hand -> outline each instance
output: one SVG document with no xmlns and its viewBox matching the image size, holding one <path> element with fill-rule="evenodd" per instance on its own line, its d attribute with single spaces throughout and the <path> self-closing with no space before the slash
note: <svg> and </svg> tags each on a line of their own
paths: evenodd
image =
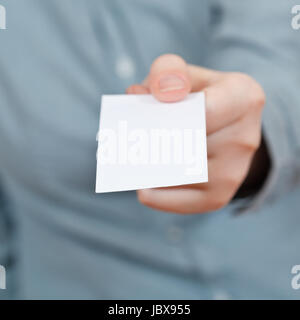
<svg viewBox="0 0 300 320">
<path fill-rule="evenodd" d="M 145 205 L 160 210 L 177 213 L 201 213 L 218 210 L 228 204 L 234 196 L 241 185 L 247 183 L 246 177 L 251 176 L 252 183 L 254 173 L 249 171 L 254 157 L 257 153 L 261 144 L 261 115 L 265 100 L 264 92 L 258 83 L 248 75 L 240 73 L 225 73 L 187 64 L 183 59 L 178 56 L 169 54 L 157 58 L 151 68 L 150 73 L 143 84 L 134 85 L 128 88 L 127 94 L 139 94 L 152 93 L 154 97 L 163 102 L 174 102 L 182 100 L 191 92 L 204 91 L 206 99 L 207 142 L 208 154 L 208 170 L 209 182 L 204 184 L 196 184 L 164 188 L 137 190 L 139 201 Z"/>
</svg>

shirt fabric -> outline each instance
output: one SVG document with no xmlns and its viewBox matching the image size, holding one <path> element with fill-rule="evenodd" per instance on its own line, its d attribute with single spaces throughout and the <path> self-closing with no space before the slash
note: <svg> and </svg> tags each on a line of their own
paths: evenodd
<svg viewBox="0 0 300 320">
<path fill-rule="evenodd" d="M 0 30 L 0 172 L 2 208 L 0 212 L 0 264 L 6 267 L 8 275 L 7 290 L 0 290 L 0 298 L 76 299 L 259 299 L 300 298 L 300 292 L 291 288 L 291 266 L 300 263 L 299 163 L 300 147 L 299 55 L 300 49 L 299 33 L 291 28 L 291 15 L 292 1 L 282 1 L 198 0 L 0 0 L 7 13 L 7 30 Z M 101 94 L 123 93 L 128 86 L 142 81 L 154 59 L 163 53 L 176 53 L 190 63 L 220 70 L 247 72 L 263 85 L 267 95 L 267 104 L 264 112 L 263 127 L 272 162 L 272 169 L 263 188 L 256 197 L 243 202 L 234 202 L 222 210 L 210 214 L 181 216 L 152 210 L 138 203 L 135 192 L 95 194 L 96 145 Z M 243 204 L 243 214 L 234 215 Z"/>
</svg>

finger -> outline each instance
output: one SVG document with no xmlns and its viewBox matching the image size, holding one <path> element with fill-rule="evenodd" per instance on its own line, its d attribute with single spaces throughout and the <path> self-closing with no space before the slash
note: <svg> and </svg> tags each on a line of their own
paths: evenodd
<svg viewBox="0 0 300 320">
<path fill-rule="evenodd" d="M 224 77 L 224 73 L 222 72 L 217 71 L 208 69 L 203 67 L 192 65 L 188 65 L 189 76 L 191 80 L 192 86 L 192 92 L 198 92 L 218 81 L 223 77 Z"/>
<path fill-rule="evenodd" d="M 137 190 L 139 201 L 143 204 L 154 209 L 169 212 L 185 214 L 196 213 L 204 213 L 218 210 L 227 205 L 233 197 L 246 177 L 251 163 L 251 157 L 245 153 L 236 153 L 238 160 L 232 159 L 232 155 L 229 151 L 222 159 L 213 159 L 208 163 L 209 182 L 205 184 L 195 184 L 175 187 L 154 189 Z"/>
<path fill-rule="evenodd" d="M 211 190 L 214 195 L 217 195 L 219 200 L 224 202 L 231 200 L 231 199 L 245 179 L 250 168 L 251 162 L 253 157 L 253 153 L 246 152 L 242 149 L 237 146 L 233 146 L 217 158 L 212 158 L 209 162 L 208 166 L 209 182 L 206 186 L 208 190 Z"/>
<path fill-rule="evenodd" d="M 188 77 L 191 84 L 191 91 L 193 92 L 197 92 L 202 90 L 209 85 L 210 85 L 224 74 L 224 73 L 193 65 L 188 64 L 187 67 Z M 142 84 L 147 87 L 151 86 L 150 85 L 149 79 L 149 75 L 143 82 Z M 156 67 L 155 64 L 160 64 L 163 56 L 157 59 L 153 65 L 154 70 Z M 182 64 L 182 60 L 180 57 L 176 57 L 181 60 L 180 64 Z M 156 72 L 156 70 L 155 70 L 151 73 Z M 186 71 L 184 67 L 184 72 Z"/>
<path fill-rule="evenodd" d="M 261 140 L 261 117 L 256 113 L 254 111 L 252 115 L 243 116 L 240 120 L 212 134 L 207 137 L 207 155 L 209 159 L 220 155 L 226 153 L 231 147 L 235 147 L 240 149 L 246 152 L 254 153 L 258 148 L 260 144 Z"/>
<path fill-rule="evenodd" d="M 170 54 L 165 55 L 161 56 L 155 60 L 151 67 L 150 73 L 145 83 L 149 86 L 150 91 L 159 101 L 166 102 L 174 102 L 182 100 L 186 97 L 191 90 L 191 83 L 189 75 L 188 67 L 185 61 L 180 57 L 176 55 Z"/>
<path fill-rule="evenodd" d="M 222 129 L 237 121 L 247 112 L 261 112 L 264 102 L 264 95 L 262 90 L 258 89 L 254 81 L 249 81 L 248 77 L 243 75 L 237 75 L 233 76 L 228 76 L 218 81 L 204 89 L 206 100 L 206 112 L 207 134 L 209 135 Z"/>
<path fill-rule="evenodd" d="M 146 86 L 142 85 L 136 84 L 131 86 L 126 90 L 127 95 L 128 94 L 148 94 L 150 93 L 149 89 Z"/>
<path fill-rule="evenodd" d="M 150 189 L 138 190 L 137 192 L 139 200 L 141 203 L 151 208 L 163 211 L 177 213 L 196 213 L 205 212 L 209 211 L 206 202 L 205 193 L 197 189 L 181 188 Z"/>
</svg>

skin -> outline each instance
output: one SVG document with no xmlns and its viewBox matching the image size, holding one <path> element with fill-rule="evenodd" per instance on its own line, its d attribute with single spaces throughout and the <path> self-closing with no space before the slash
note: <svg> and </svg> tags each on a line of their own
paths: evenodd
<svg viewBox="0 0 300 320">
<path fill-rule="evenodd" d="M 186 185 L 166 188 L 146 189 L 137 191 L 138 198 L 141 203 L 152 208 L 163 211 L 183 214 L 198 213 L 204 213 L 220 209 L 228 204 L 240 189 L 250 189 L 255 187 L 265 174 L 267 168 L 263 168 L 263 172 L 257 169 L 257 163 L 263 163 L 266 158 L 266 151 L 261 139 L 262 135 L 261 123 L 262 111 L 265 104 L 265 94 L 260 85 L 248 75 L 240 73 L 226 73 L 187 64 L 181 57 L 169 54 L 158 57 L 153 63 L 149 74 L 143 83 L 134 85 L 127 89 L 127 94 L 143 94 L 150 93 L 161 102 L 176 102 L 182 100 L 191 92 L 205 91 L 206 101 L 207 140 L 208 156 L 208 167 L 209 183 Z"/>
</svg>

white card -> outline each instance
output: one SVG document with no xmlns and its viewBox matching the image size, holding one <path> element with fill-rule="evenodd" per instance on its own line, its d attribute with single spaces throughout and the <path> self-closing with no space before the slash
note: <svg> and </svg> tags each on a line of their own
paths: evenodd
<svg viewBox="0 0 300 320">
<path fill-rule="evenodd" d="M 102 96 L 102 103 L 98 136 L 96 193 L 135 190 L 148 188 L 172 186 L 208 182 L 206 139 L 205 104 L 204 92 L 190 94 L 184 101 L 173 103 L 161 103 L 150 95 L 108 95 Z"/>
</svg>

